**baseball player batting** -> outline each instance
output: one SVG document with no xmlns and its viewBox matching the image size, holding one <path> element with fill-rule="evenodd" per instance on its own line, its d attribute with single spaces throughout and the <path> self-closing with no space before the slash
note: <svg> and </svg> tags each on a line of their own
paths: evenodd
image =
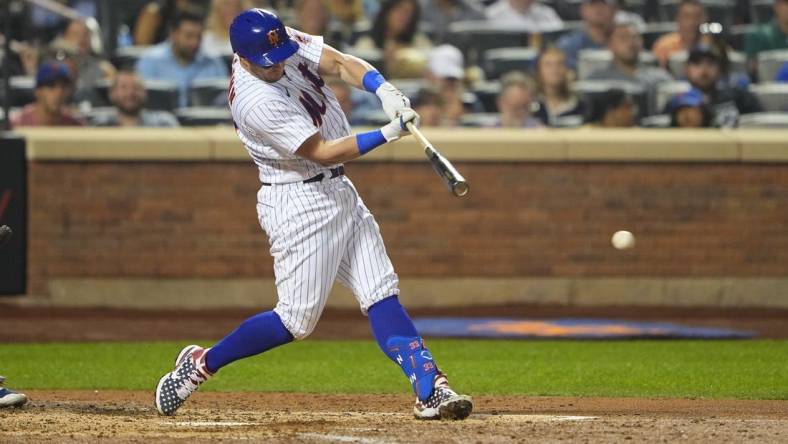
<svg viewBox="0 0 788 444">
<path fill-rule="evenodd" d="M 198 387 L 229 363 L 308 336 L 315 328 L 335 279 L 351 289 L 370 322 L 372 333 L 383 352 L 403 370 L 416 395 L 414 414 L 419 419 L 465 419 L 474 408 L 470 397 L 453 392 L 399 301 L 398 277 L 388 256 L 376 221 L 345 174 L 342 163 L 359 157 L 377 147 L 407 134 L 406 123 L 418 125 L 419 117 L 410 107 L 410 101 L 367 62 L 325 45 L 321 36 L 313 36 L 285 27 L 276 15 L 263 9 L 249 9 L 236 17 L 229 28 L 234 57 L 228 98 L 237 133 L 257 167 L 262 185 L 257 194 L 258 219 L 270 242 L 278 296 L 276 308 L 249 318 L 210 349 L 191 344 L 178 353 L 174 370 L 162 376 L 155 390 L 155 406 L 161 414 L 172 415 Z M 334 94 L 325 84 L 322 75 L 337 76 L 350 85 L 376 93 L 392 122 L 375 131 L 353 134 Z"/>
</svg>

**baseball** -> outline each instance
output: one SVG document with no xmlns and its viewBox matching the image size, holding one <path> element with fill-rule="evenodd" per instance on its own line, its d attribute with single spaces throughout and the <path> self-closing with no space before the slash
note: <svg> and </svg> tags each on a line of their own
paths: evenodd
<svg viewBox="0 0 788 444">
<path fill-rule="evenodd" d="M 611 239 L 611 243 L 616 249 L 623 250 L 632 248 L 635 244 L 635 237 L 631 232 L 622 230 L 614 233 Z"/>
</svg>

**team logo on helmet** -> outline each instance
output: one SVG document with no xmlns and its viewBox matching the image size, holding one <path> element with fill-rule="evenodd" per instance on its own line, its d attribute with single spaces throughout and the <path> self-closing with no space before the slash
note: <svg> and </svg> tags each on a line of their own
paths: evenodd
<svg viewBox="0 0 788 444">
<path fill-rule="evenodd" d="M 272 46 L 276 46 L 279 44 L 280 40 L 279 36 L 276 29 L 271 29 L 267 34 L 268 41 Z"/>
</svg>

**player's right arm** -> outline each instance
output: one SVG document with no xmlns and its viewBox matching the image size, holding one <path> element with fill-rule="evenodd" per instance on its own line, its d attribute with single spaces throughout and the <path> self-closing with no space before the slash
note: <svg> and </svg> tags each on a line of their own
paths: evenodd
<svg viewBox="0 0 788 444">
<path fill-rule="evenodd" d="M 299 156 L 326 166 L 342 163 L 360 157 L 378 146 L 398 139 L 404 135 L 409 133 L 405 124 L 412 121 L 418 125 L 418 116 L 413 110 L 409 108 L 401 112 L 399 116 L 380 129 L 348 136 L 333 140 L 324 140 L 318 131 L 311 136 L 307 138 L 295 152 Z"/>
</svg>

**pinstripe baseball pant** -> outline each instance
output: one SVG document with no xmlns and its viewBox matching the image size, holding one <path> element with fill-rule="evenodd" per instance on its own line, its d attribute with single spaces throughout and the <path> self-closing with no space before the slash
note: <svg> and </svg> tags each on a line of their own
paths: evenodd
<svg viewBox="0 0 788 444">
<path fill-rule="evenodd" d="M 258 193 L 258 215 L 261 226 L 268 236 L 274 263 L 278 302 L 274 310 L 295 339 L 304 339 L 314 330 L 335 280 L 352 290 L 364 314 L 371 305 L 385 298 L 399 293 L 398 278 L 388 257 L 378 225 L 358 194 L 351 181 L 345 176 L 318 182 L 263 186 Z"/>
</svg>

